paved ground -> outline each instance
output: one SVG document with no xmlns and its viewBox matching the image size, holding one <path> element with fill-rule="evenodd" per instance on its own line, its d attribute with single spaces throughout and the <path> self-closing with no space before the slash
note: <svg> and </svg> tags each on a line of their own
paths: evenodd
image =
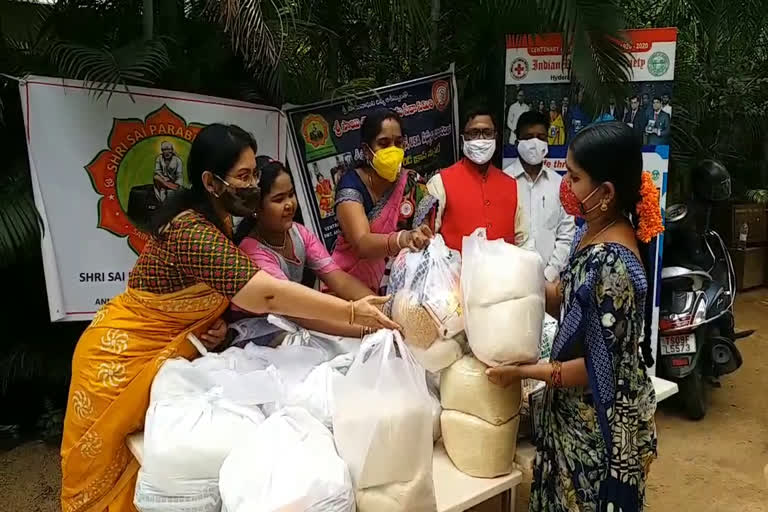
<svg viewBox="0 0 768 512">
<path fill-rule="evenodd" d="M 718 512 L 768 512 L 768 485 L 763 470 L 768 462 L 768 290 L 740 295 L 737 305 L 737 324 L 739 329 L 759 329 L 754 337 L 739 342 L 744 358 L 744 366 L 734 375 L 724 378 L 722 388 L 713 391 L 711 407 L 706 418 L 699 422 L 690 422 L 677 413 L 672 403 L 663 406 L 657 416 L 660 444 L 660 457 L 652 467 L 649 482 L 649 510 L 663 512 L 673 511 Z M 0 455 L 0 512 L 53 512 L 58 510 L 59 463 L 57 449 L 40 443 L 29 443 Z"/>
</svg>

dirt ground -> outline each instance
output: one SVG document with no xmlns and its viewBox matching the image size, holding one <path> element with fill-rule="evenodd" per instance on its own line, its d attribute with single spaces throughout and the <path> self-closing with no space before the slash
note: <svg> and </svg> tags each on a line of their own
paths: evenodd
<svg viewBox="0 0 768 512">
<path fill-rule="evenodd" d="M 761 290 L 738 295 L 736 310 L 737 330 L 757 329 L 752 337 L 737 342 L 743 357 L 744 364 L 736 373 L 721 379 L 722 388 L 712 390 L 710 407 L 706 417 L 698 422 L 691 422 L 675 411 L 673 399 L 663 403 L 656 416 L 659 441 L 659 458 L 651 468 L 648 486 L 649 509 L 655 511 L 738 512 L 768 512 L 768 484 L 763 472 L 768 460 L 768 332 L 768 291 Z"/>
<path fill-rule="evenodd" d="M 660 457 L 652 467 L 649 480 L 648 510 L 661 512 L 676 511 L 719 512 L 768 512 L 768 483 L 763 471 L 768 461 L 768 350 L 768 290 L 763 290 L 740 295 L 737 302 L 737 325 L 739 329 L 757 329 L 757 333 L 750 338 L 739 342 L 745 363 L 737 373 L 722 380 L 722 388 L 713 390 L 711 406 L 705 420 L 692 422 L 682 417 L 675 409 L 672 399 L 662 405 L 657 415 Z M 58 448 L 39 443 L 28 443 L 8 452 L 0 453 L 0 512 L 53 512 L 58 510 L 59 474 Z"/>
</svg>

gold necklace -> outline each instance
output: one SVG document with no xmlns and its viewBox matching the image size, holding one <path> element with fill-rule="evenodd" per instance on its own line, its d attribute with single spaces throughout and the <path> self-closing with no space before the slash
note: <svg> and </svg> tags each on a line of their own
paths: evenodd
<svg viewBox="0 0 768 512">
<path fill-rule="evenodd" d="M 282 245 L 276 245 L 272 244 L 265 239 L 260 233 L 258 236 L 259 240 L 272 249 L 276 251 L 281 251 L 285 250 L 287 243 L 288 237 L 288 233 L 285 231 Z"/>
<path fill-rule="evenodd" d="M 602 234 L 618 222 L 619 219 L 614 219 L 614 220 L 601 229 L 601 230 L 590 238 L 588 243 L 582 241 L 580 244 L 580 248 L 582 249 L 588 246 L 598 238 Z"/>
</svg>

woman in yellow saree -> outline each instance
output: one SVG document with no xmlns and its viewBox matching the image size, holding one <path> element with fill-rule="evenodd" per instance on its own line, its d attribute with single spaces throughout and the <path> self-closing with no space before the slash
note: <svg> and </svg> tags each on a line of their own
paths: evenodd
<svg viewBox="0 0 768 512">
<path fill-rule="evenodd" d="M 203 129 L 192 144 L 188 165 L 191 188 L 167 199 L 152 221 L 152 236 L 130 274 L 128 288 L 98 312 L 76 346 L 62 444 L 62 508 L 64 512 L 134 512 L 133 499 L 138 464 L 125 445 L 127 435 L 142 429 L 152 381 L 160 365 L 169 357 L 193 358 L 197 352 L 186 338 L 188 333 L 204 335 L 231 302 L 252 313 L 278 313 L 306 319 L 332 319 L 375 328 L 397 328 L 377 308 L 386 298 L 369 297 L 350 303 L 288 281 L 281 281 L 258 269 L 231 241 L 230 216 L 249 216 L 259 201 L 258 172 L 255 161 L 256 143 L 250 135 L 236 126 L 213 124 Z"/>
</svg>

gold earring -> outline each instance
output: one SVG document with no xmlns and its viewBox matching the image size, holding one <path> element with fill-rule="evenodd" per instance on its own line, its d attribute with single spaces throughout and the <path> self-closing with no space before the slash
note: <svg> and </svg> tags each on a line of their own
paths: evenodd
<svg viewBox="0 0 768 512">
<path fill-rule="evenodd" d="M 608 209 L 607 201 L 604 198 L 601 202 L 601 204 L 600 208 L 601 212 L 606 212 Z"/>
</svg>

